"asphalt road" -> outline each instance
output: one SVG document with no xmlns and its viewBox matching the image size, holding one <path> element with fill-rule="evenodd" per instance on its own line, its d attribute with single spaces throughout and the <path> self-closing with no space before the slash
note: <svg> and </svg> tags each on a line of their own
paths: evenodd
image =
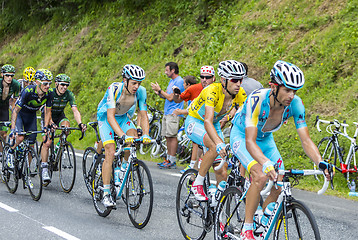
<svg viewBox="0 0 358 240">
<path fill-rule="evenodd" d="M 10 194 L 4 184 L 0 182 L 0 239 L 89 239 L 171 239 L 183 239 L 177 222 L 175 210 L 175 200 L 176 188 L 180 177 L 179 169 L 161 170 L 157 168 L 156 163 L 146 162 L 150 169 L 152 175 L 155 193 L 153 213 L 147 226 L 141 230 L 134 228 L 129 219 L 123 201 L 117 202 L 117 210 L 111 212 L 109 216 L 105 218 L 98 216 L 95 210 L 90 196 L 84 184 L 80 162 L 82 157 L 77 156 L 77 173 L 75 186 L 71 193 L 67 194 L 61 191 L 57 172 L 53 177 L 52 183 L 44 189 L 41 199 L 37 202 L 32 200 L 27 190 L 20 187 L 15 194 Z M 320 196 L 315 193 L 298 190 L 294 190 L 294 196 L 303 201 L 309 206 L 315 216 L 319 226 L 322 239 L 337 239 L 354 240 L 358 239 L 358 202 L 327 196 Z M 207 235 L 206 239 L 213 239 L 213 231 Z"/>
</svg>

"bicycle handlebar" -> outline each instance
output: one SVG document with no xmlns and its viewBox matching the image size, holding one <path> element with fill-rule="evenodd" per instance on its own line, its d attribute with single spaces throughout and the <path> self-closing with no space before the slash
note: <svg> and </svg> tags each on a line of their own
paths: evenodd
<svg viewBox="0 0 358 240">
<path fill-rule="evenodd" d="M 229 157 L 230 144 L 226 144 L 225 148 L 227 155 L 225 159 L 221 159 L 220 164 L 218 166 L 214 167 L 214 171 L 215 169 L 216 171 L 220 169 L 221 169 L 225 162 L 228 162 L 226 161 L 230 158 Z"/>
<path fill-rule="evenodd" d="M 72 130 L 78 130 L 82 131 L 82 130 L 81 128 L 69 127 L 59 127 L 55 129 L 58 130 L 65 131 Z M 79 140 L 82 140 L 84 136 L 85 132 L 86 131 L 82 132 L 81 137 L 80 136 Z"/>
<path fill-rule="evenodd" d="M 322 131 L 319 126 L 320 122 L 327 124 L 334 125 L 338 130 L 341 126 L 343 127 L 343 131 L 345 135 L 349 135 L 347 133 L 347 129 L 346 129 L 349 125 L 345 123 L 345 121 L 342 123 L 341 124 L 338 120 L 334 119 L 333 121 L 329 121 L 321 119 L 319 119 L 319 116 L 316 116 L 316 119 L 315 124 L 318 131 L 320 132 Z M 327 129 L 329 127 L 328 125 Z M 327 132 L 329 132 L 328 129 Z"/>
<path fill-rule="evenodd" d="M 319 195 L 323 194 L 327 189 L 329 185 L 329 182 L 324 175 L 324 172 L 320 170 L 311 170 L 313 169 L 305 170 L 298 170 L 293 169 L 289 170 L 278 170 L 278 174 L 280 175 L 295 176 L 303 176 L 319 174 L 323 174 L 324 178 L 324 183 L 322 187 L 317 193 Z M 264 189 L 259 193 L 262 195 L 266 195 L 271 189 L 274 184 L 276 185 L 277 183 L 280 185 L 284 184 L 283 183 L 282 181 L 278 182 L 273 182 L 275 181 L 270 180 L 268 184 L 265 189 Z"/>
<path fill-rule="evenodd" d="M 126 143 L 124 141 L 120 142 L 118 140 L 119 145 L 118 143 L 118 148 L 114 155 L 114 156 L 118 156 L 121 153 L 122 149 Z M 134 139 L 133 145 L 134 144 L 139 144 L 143 143 L 143 139 L 142 141 L 139 137 L 138 139 Z M 150 144 L 157 143 L 157 140 L 156 139 L 152 139 L 150 143 Z"/>
</svg>

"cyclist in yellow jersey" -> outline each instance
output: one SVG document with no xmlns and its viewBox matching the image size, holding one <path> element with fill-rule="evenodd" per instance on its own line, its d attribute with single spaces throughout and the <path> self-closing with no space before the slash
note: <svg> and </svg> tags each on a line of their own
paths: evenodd
<svg viewBox="0 0 358 240">
<path fill-rule="evenodd" d="M 219 121 L 227 115 L 232 109 L 237 108 L 242 105 L 246 99 L 246 92 L 240 87 L 243 77 L 247 75 L 244 66 L 240 63 L 234 60 L 228 60 L 219 63 L 218 73 L 221 78 L 220 83 L 214 83 L 203 89 L 199 96 L 191 103 L 189 110 L 189 115 L 186 119 L 185 124 L 185 131 L 188 137 L 194 142 L 205 147 L 206 151 L 203 157 L 198 176 L 192 185 L 191 190 L 194 194 L 196 199 L 200 201 L 207 201 L 208 199 L 203 189 L 203 185 L 204 177 L 218 155 L 222 158 L 226 156 L 225 146 L 223 134 L 221 130 Z M 227 179 L 227 163 L 220 171 L 216 173 L 217 182 Z"/>
</svg>

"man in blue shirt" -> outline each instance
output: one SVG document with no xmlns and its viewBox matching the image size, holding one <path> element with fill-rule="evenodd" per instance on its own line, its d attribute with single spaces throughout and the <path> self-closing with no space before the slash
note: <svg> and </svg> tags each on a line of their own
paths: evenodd
<svg viewBox="0 0 358 240">
<path fill-rule="evenodd" d="M 184 90 L 184 81 L 180 75 L 179 77 L 179 68 L 176 62 L 168 62 L 165 66 L 165 74 L 171 79 L 165 92 L 162 90 L 158 83 L 151 83 L 152 88 L 160 97 L 165 99 L 164 111 L 164 115 L 162 123 L 162 130 L 161 135 L 166 137 L 168 153 L 167 154 L 167 159 L 163 163 L 159 164 L 159 168 L 176 168 L 176 153 L 178 144 L 177 135 L 179 128 L 179 121 L 181 116 L 174 115 L 173 112 L 176 109 L 183 109 L 184 105 L 184 102 L 179 103 L 175 103 L 173 99 L 174 97 L 173 87 L 178 87 L 182 93 Z"/>
</svg>

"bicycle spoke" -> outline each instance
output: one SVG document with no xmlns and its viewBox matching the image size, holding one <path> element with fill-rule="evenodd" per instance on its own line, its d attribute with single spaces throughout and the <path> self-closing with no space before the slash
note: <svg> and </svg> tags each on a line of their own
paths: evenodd
<svg viewBox="0 0 358 240">
<path fill-rule="evenodd" d="M 28 150 L 27 154 L 25 154 L 26 167 L 25 172 L 26 170 L 25 177 L 25 181 L 30 193 L 30 194 L 34 200 L 38 201 L 40 198 L 42 194 L 42 172 L 40 160 L 35 150 L 31 147 L 29 147 Z"/>
<path fill-rule="evenodd" d="M 91 187 L 92 181 L 92 171 L 97 158 L 98 158 L 98 155 L 96 151 L 93 147 L 88 147 L 85 151 L 83 155 L 82 166 L 83 177 L 88 191 L 92 196 L 92 185 Z"/>
<path fill-rule="evenodd" d="M 75 182 L 76 172 L 76 164 L 75 153 L 72 145 L 68 142 L 66 142 L 66 143 L 59 154 L 60 154 L 59 167 L 60 181 L 63 191 L 67 193 L 71 191 Z"/>
</svg>

